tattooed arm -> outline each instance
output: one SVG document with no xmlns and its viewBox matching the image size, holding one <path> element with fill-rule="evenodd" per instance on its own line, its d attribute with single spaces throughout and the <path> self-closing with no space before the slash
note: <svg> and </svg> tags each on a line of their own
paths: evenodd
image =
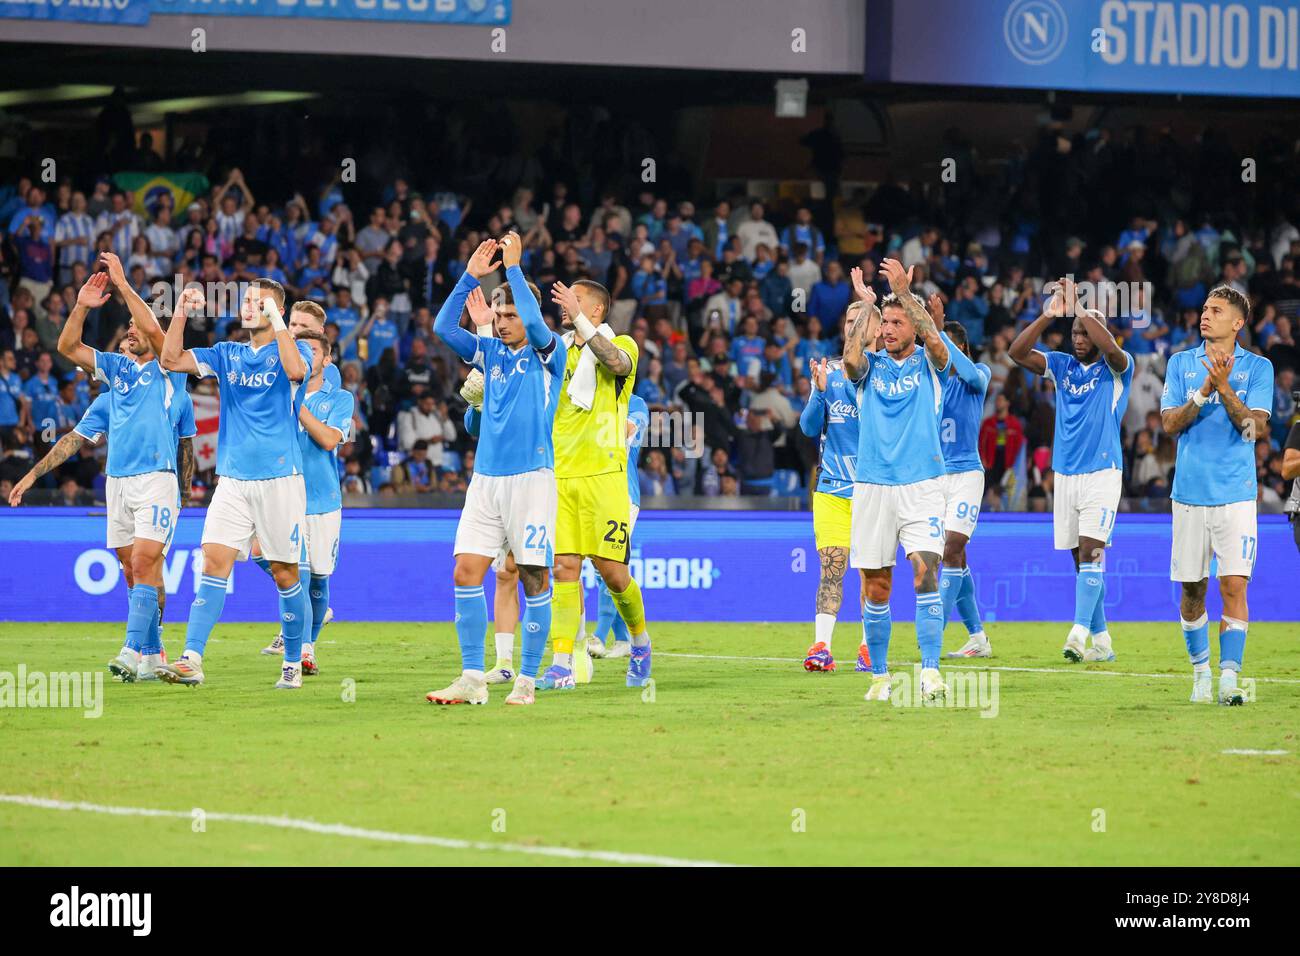
<svg viewBox="0 0 1300 956">
<path fill-rule="evenodd" d="M 192 438 L 182 438 L 178 445 L 179 483 L 182 508 L 188 507 L 190 503 L 195 463 Z"/>
<path fill-rule="evenodd" d="M 23 496 L 40 478 L 61 465 L 85 445 L 86 439 L 76 432 L 72 431 L 63 436 L 55 445 L 13 488 L 9 497 L 10 507 L 17 507 L 21 502 Z"/>
<path fill-rule="evenodd" d="M 893 259 L 884 259 L 880 267 L 889 282 L 891 290 L 915 327 L 917 340 L 923 344 L 930 363 L 941 372 L 947 369 L 949 360 L 947 347 L 938 334 L 938 330 L 923 301 L 911 291 L 912 269 L 904 269 L 900 261 Z"/>
<path fill-rule="evenodd" d="M 631 357 L 612 341 L 599 334 L 586 342 L 600 362 L 604 365 L 616 376 L 625 376 L 631 373 L 632 366 Z"/>
<path fill-rule="evenodd" d="M 867 317 L 854 322 L 845 340 L 844 354 L 842 359 L 845 372 L 850 381 L 857 382 L 868 372 L 869 360 L 866 356 L 871 353 L 879 333 L 882 318 L 880 310 L 875 305 L 876 295 L 869 287 L 862 301 L 866 303 Z"/>
</svg>

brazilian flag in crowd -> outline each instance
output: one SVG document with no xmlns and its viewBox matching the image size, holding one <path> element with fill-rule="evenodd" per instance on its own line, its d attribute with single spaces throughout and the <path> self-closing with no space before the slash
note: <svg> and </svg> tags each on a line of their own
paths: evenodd
<svg viewBox="0 0 1300 956">
<path fill-rule="evenodd" d="M 181 172 L 122 172 L 113 175 L 113 182 L 119 188 L 133 194 L 134 200 L 133 208 L 136 213 L 152 219 L 159 204 L 165 195 L 171 195 L 173 213 L 179 218 L 189 204 L 209 189 L 208 178 L 201 173 Z"/>
</svg>

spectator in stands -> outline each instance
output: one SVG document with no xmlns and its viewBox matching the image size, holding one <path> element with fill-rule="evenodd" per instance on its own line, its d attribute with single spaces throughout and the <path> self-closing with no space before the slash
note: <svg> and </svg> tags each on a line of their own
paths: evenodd
<svg viewBox="0 0 1300 956">
<path fill-rule="evenodd" d="M 982 421 L 978 443 L 981 460 L 986 472 L 986 488 L 1001 488 L 1006 476 L 1014 470 L 1016 460 L 1024 443 L 1023 426 L 1019 418 L 1011 414 L 1009 402 L 1005 395 L 999 393 L 994 400 L 995 412 Z"/>
<path fill-rule="evenodd" d="M 740 254 L 746 260 L 753 261 L 756 255 L 757 244 L 763 243 L 774 249 L 781 243 L 775 228 L 765 217 L 765 208 L 761 201 L 752 201 L 749 207 L 749 218 L 738 226 L 735 236 L 740 239 L 741 247 Z"/>
<path fill-rule="evenodd" d="M 846 279 L 843 269 L 838 260 L 831 260 L 826 264 L 824 280 L 813 284 L 806 312 L 811 316 L 816 316 L 825 328 L 833 330 L 837 328 L 852 296 L 852 287 Z"/>
<path fill-rule="evenodd" d="M 449 418 L 445 403 L 439 403 L 430 392 L 420 396 L 414 407 L 397 414 L 398 446 L 404 452 L 412 452 L 419 441 L 425 441 L 430 466 L 438 470 L 443 466 L 444 446 L 454 442 L 457 436 L 456 430 Z"/>
<path fill-rule="evenodd" d="M 669 470 L 663 452 L 659 449 L 650 449 L 645 454 L 644 463 L 639 470 L 639 479 L 642 496 L 676 495 L 677 491 L 673 476 Z"/>
</svg>

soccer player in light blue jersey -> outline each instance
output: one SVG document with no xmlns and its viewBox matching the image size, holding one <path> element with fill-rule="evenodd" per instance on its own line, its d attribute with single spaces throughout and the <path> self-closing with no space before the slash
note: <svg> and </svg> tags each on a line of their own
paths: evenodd
<svg viewBox="0 0 1300 956">
<path fill-rule="evenodd" d="M 322 307 L 310 300 L 301 300 L 291 307 L 287 325 L 295 340 L 304 339 L 304 333 L 314 332 L 324 335 L 325 313 Z M 305 677 L 315 673 L 314 658 L 308 659 L 308 651 L 314 651 L 315 638 L 323 626 L 329 624 L 333 618 L 333 613 L 327 602 L 321 616 L 314 609 L 312 620 L 303 623 L 303 635 L 313 635 L 312 648 L 307 647 L 305 637 L 303 663 Z M 333 362 L 328 345 L 322 385 L 335 389 L 342 389 L 341 376 Z M 263 655 L 280 657 L 283 653 L 284 641 L 283 631 L 279 631 L 271 643 L 260 651 Z M 271 575 L 270 564 L 262 554 L 259 543 L 255 538 L 251 547 L 250 557 L 262 570 Z M 304 588 L 310 588 L 311 570 L 305 547 L 301 555 L 299 570 L 301 583 Z M 310 479 L 307 479 L 310 499 Z"/>
<path fill-rule="evenodd" d="M 1244 350 L 1235 338 L 1249 318 L 1250 304 L 1246 296 L 1226 285 L 1210 290 L 1202 309 L 1200 328 L 1203 344 L 1196 349 L 1174 354 L 1168 363 L 1161 405 L 1162 423 L 1168 435 L 1179 436 L 1173 488 L 1171 579 L 1181 584 L 1181 625 L 1194 675 L 1191 702 L 1212 701 L 1208 625 L 1205 603 L 1212 558 L 1216 558 L 1222 614 L 1219 626 L 1220 668 L 1218 703 L 1237 706 L 1246 702 L 1238 681 L 1248 629 L 1247 588 L 1256 559 L 1257 521 L 1256 440 L 1267 442 L 1275 373 L 1269 360 Z"/>
<path fill-rule="evenodd" d="M 944 543 L 944 498 L 941 478 L 945 474 L 939 427 L 943 375 L 950 366 L 949 349 L 919 296 L 910 291 L 912 272 L 895 259 L 885 259 L 881 267 L 893 293 L 881 302 L 880 318 L 858 323 L 846 342 L 843 361 L 846 374 L 858 386 L 860 425 L 852 510 L 850 565 L 862 571 L 864 630 L 871 660 L 872 684 L 865 697 L 869 701 L 888 701 L 891 689 L 887 655 L 892 625 L 889 606 L 893 568 L 900 543 L 911 564 L 916 595 L 915 622 L 921 659 L 920 694 L 923 700 L 943 699 L 948 691 L 937 668 L 942 651 L 943 609 L 937 580 Z M 878 332 L 885 346 L 881 352 L 867 351 Z M 876 301 L 870 289 L 865 300 L 869 309 Z"/>
<path fill-rule="evenodd" d="M 312 371 L 299 412 L 299 438 L 302 450 L 304 479 L 306 488 L 305 551 L 307 568 L 300 570 L 300 582 L 309 594 L 310 620 L 302 639 L 302 662 L 304 676 L 318 673 L 315 646 L 329 605 L 330 579 L 337 564 L 341 530 L 342 508 L 338 464 L 338 446 L 350 440 L 355 399 L 348 390 L 331 386 L 325 374 L 330 362 L 329 341 L 322 332 L 308 329 L 297 333 L 297 340 L 308 344 L 312 353 Z"/>
<path fill-rule="evenodd" d="M 1065 277 L 1054 288 L 1041 316 L 1022 330 L 1010 347 L 1010 355 L 1022 368 L 1053 381 L 1056 391 L 1056 418 L 1052 464 L 1054 472 L 1054 548 L 1072 551 L 1076 569 L 1075 617 L 1062 653 L 1068 661 L 1113 662 L 1115 655 L 1105 619 L 1105 550 L 1111 538 L 1122 493 L 1122 452 L 1121 427 L 1134 371 L 1133 360 L 1114 339 L 1101 312 L 1078 308 L 1076 285 Z M 1072 353 L 1039 351 L 1033 348 L 1048 326 L 1064 315 L 1073 317 L 1071 339 Z M 1093 646 L 1084 647 L 1090 637 Z"/>
<path fill-rule="evenodd" d="M 814 535 L 821 568 L 815 604 L 814 641 L 807 651 L 803 665 L 808 672 L 834 672 L 836 668 L 832 650 L 833 630 L 842 604 L 843 580 L 848 567 L 851 542 L 851 517 L 859 439 L 858 389 L 845 375 L 842 359 L 810 360 L 811 392 L 800 418 L 800 428 L 807 437 L 819 439 L 819 461 L 816 486 L 812 494 Z M 844 316 L 845 339 L 873 308 L 860 301 L 850 304 Z M 863 639 L 855 670 L 870 672 L 870 654 Z M 862 296 L 861 270 L 853 269 L 854 286 Z"/>
<path fill-rule="evenodd" d="M 142 664 L 157 666 L 161 661 L 160 608 L 164 601 L 163 563 L 178 521 L 182 498 L 178 475 L 178 428 L 190 439 L 195 433 L 191 405 L 186 422 L 181 422 L 188 399 L 184 375 L 166 372 L 157 360 L 155 349 L 161 342 L 161 331 L 149 307 L 132 288 L 117 257 L 108 252 L 100 258 L 107 271 L 94 274 L 85 285 L 59 336 L 58 351 L 108 387 L 108 430 L 112 435 L 106 467 L 107 547 L 116 550 L 124 568 L 129 567 L 130 602 L 123 648 L 107 667 L 122 682 L 136 681 Z M 127 304 L 131 317 L 126 336 L 127 354 L 100 352 L 84 344 L 82 334 L 87 313 L 108 301 L 110 283 Z M 193 465 L 192 450 L 187 443 L 184 453 L 189 458 L 185 499 Z"/>
<path fill-rule="evenodd" d="M 283 318 L 284 290 L 276 281 L 260 277 L 249 283 L 241 304 L 240 325 L 250 333 L 251 343 L 224 341 L 211 348 L 185 349 L 182 342 L 189 313 L 203 309 L 203 294 L 194 287 L 183 292 L 165 336 L 162 365 L 170 370 L 216 379 L 220 402 L 217 472 L 220 478 L 207 510 L 201 542 L 204 562 L 200 585 L 190 611 L 185 651 L 176 662 L 158 668 L 158 677 L 171 683 L 193 686 L 204 682 L 202 655 L 223 608 L 234 560 L 248 557 L 255 537 L 269 563 L 279 592 L 280 613 L 285 641 L 283 663 L 277 689 L 301 688 L 303 627 L 310 616 L 310 599 L 300 582 L 299 564 L 305 526 L 306 493 L 298 431 L 298 413 L 313 359 L 308 344 L 294 341 Z"/>
<path fill-rule="evenodd" d="M 989 366 L 971 361 L 966 329 L 959 321 L 942 324 L 953 366 L 944 380 L 940 435 L 946 472 L 942 480 L 945 498 L 945 540 L 940 584 L 945 624 L 952 618 L 954 608 L 958 611 L 968 632 L 968 640 L 961 648 L 946 655 L 951 658 L 991 657 L 991 646 L 983 629 L 977 605 L 975 584 L 967 557 L 967 546 L 975 531 L 983 498 L 985 475 L 977 446 L 985 398 L 991 375 Z M 930 298 L 931 314 L 938 326 L 943 320 L 942 305 L 937 295 Z"/>
<path fill-rule="evenodd" d="M 564 344 L 542 319 L 540 294 L 519 268 L 523 241 L 512 231 L 500 244 L 490 238 L 479 245 L 435 320 L 435 331 L 457 354 L 483 372 L 484 382 L 479 442 L 474 472 L 459 521 L 454 547 L 455 619 L 462 660 L 462 674 L 447 687 L 427 694 L 428 701 L 440 704 L 483 704 L 489 699 L 483 657 L 488 614 L 482 580 L 504 548 L 513 554 L 526 594 L 522 647 L 522 668 L 505 703 L 525 706 L 534 702 L 536 672 L 550 632 L 550 580 L 557 501 L 552 430 L 566 354 Z M 492 295 L 497 337 L 484 337 L 460 327 L 461 315 L 472 294 L 481 297 L 480 280 L 500 266 L 505 265 L 507 282 Z M 491 261 L 500 247 L 500 263 Z"/>
<path fill-rule="evenodd" d="M 588 639 L 587 645 L 590 656 L 600 659 L 615 659 L 631 656 L 631 645 L 629 631 L 603 578 L 597 573 L 596 578 L 598 593 L 598 616 L 593 636 Z M 629 399 L 627 418 L 628 476 L 627 482 L 630 505 L 628 536 L 630 543 L 639 512 L 641 495 L 637 463 L 646 432 L 649 426 L 649 409 L 644 399 L 634 393 Z M 613 647 L 605 639 L 612 629 L 614 636 Z M 629 554 L 633 548 L 629 542 Z"/>
</svg>

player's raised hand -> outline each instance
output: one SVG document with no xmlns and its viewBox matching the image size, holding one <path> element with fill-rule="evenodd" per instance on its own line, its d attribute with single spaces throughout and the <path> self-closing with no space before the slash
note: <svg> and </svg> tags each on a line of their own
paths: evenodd
<svg viewBox="0 0 1300 956">
<path fill-rule="evenodd" d="M 935 325 L 936 330 L 943 331 L 945 320 L 945 316 L 942 297 L 936 293 L 930 296 L 928 302 L 928 311 Z"/>
<path fill-rule="evenodd" d="M 192 286 L 184 289 L 177 302 L 175 313 L 177 317 L 190 317 L 202 314 L 207 306 L 202 290 Z"/>
<path fill-rule="evenodd" d="M 1230 390 L 1229 378 L 1235 359 L 1232 352 L 1221 353 L 1216 349 L 1212 350 L 1207 346 L 1207 357 L 1210 361 L 1201 360 L 1201 364 L 1207 369 L 1208 375 L 1206 381 L 1211 384 L 1212 389 L 1223 393 Z"/>
<path fill-rule="evenodd" d="M 100 253 L 99 262 L 107 271 L 109 277 L 115 286 L 124 287 L 127 283 L 127 278 L 121 260 L 116 254 L 107 251 Z"/>
<path fill-rule="evenodd" d="M 552 287 L 551 293 L 553 302 L 560 307 L 567 319 L 572 322 L 581 311 L 577 297 L 573 289 L 557 280 Z"/>
<path fill-rule="evenodd" d="M 866 299 L 869 292 L 871 291 L 865 282 L 864 274 L 861 268 L 856 266 L 849 270 L 852 284 L 856 298 L 860 300 Z"/>
<path fill-rule="evenodd" d="M 476 327 L 480 327 L 493 324 L 495 315 L 483 294 L 481 287 L 476 287 L 470 293 L 467 299 L 467 307 L 472 321 Z"/>
<path fill-rule="evenodd" d="M 1050 317 L 1057 318 L 1065 315 L 1065 294 L 1062 285 L 1058 282 L 1049 284 L 1044 287 L 1044 292 L 1048 293 L 1049 297 L 1043 307 L 1043 314 Z"/>
<path fill-rule="evenodd" d="M 827 360 L 823 358 L 819 360 L 815 359 L 810 359 L 810 369 L 813 386 L 819 391 L 825 391 L 827 383 Z"/>
<path fill-rule="evenodd" d="M 108 286 L 109 278 L 108 274 L 101 272 L 93 275 L 89 278 L 79 291 L 77 298 L 77 304 L 87 309 L 93 309 L 102 306 L 109 298 Z"/>
<path fill-rule="evenodd" d="M 905 269 L 899 260 L 886 258 L 881 262 L 880 270 L 886 277 L 892 292 L 897 296 L 904 296 L 910 292 L 913 272 L 912 268 Z"/>
<path fill-rule="evenodd" d="M 499 246 L 495 239 L 488 238 L 481 242 L 467 263 L 466 271 L 475 278 L 481 279 L 496 270 L 498 263 L 491 261 Z"/>
<path fill-rule="evenodd" d="M 518 233 L 512 230 L 501 240 L 502 258 L 502 264 L 507 268 L 519 265 L 522 257 L 523 243 Z"/>
</svg>

